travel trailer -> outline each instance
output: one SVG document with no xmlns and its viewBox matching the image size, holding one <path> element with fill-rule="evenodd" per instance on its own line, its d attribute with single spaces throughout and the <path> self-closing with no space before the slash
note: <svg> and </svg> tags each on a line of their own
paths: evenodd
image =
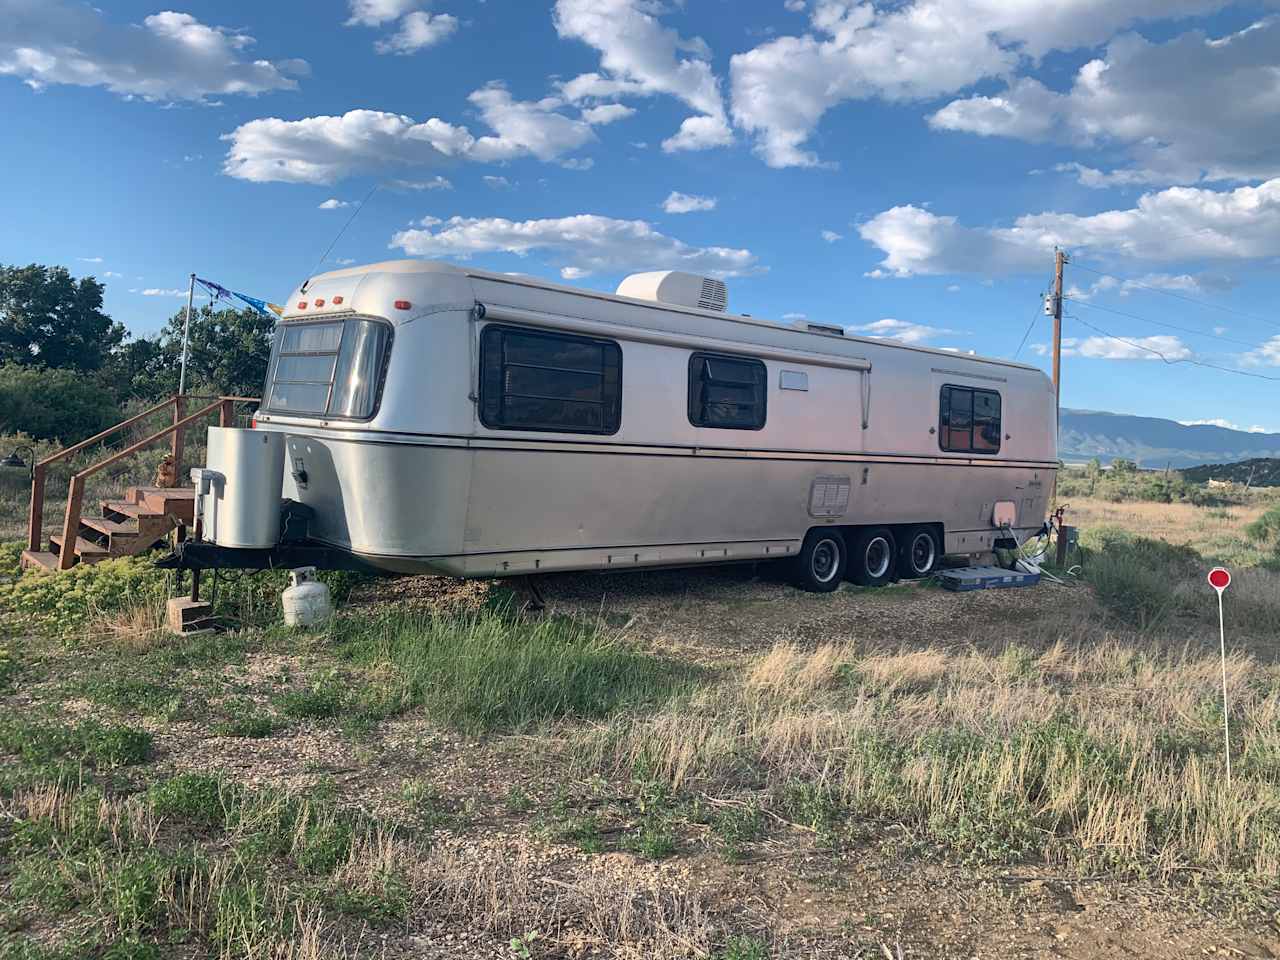
<svg viewBox="0 0 1280 960">
<path fill-rule="evenodd" d="M 846 577 L 865 585 L 930 574 L 944 554 L 976 555 L 1025 538 L 1042 528 L 1057 467 L 1054 392 L 1036 367 L 847 334 L 837 326 L 779 323 L 729 312 L 723 282 L 676 272 L 633 274 L 610 294 L 435 262 L 394 261 L 320 274 L 295 289 L 276 331 L 267 381 L 254 429 L 283 435 L 283 497 L 305 506 L 309 538 L 383 571 L 483 577 L 784 559 L 804 589 L 831 591 Z"/>
</svg>

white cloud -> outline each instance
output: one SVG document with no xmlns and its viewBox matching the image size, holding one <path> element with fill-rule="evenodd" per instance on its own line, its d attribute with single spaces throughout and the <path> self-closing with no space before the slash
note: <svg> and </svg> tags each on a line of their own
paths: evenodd
<svg viewBox="0 0 1280 960">
<path fill-rule="evenodd" d="M 144 289 L 130 289 L 129 293 L 137 293 L 143 296 L 153 297 L 157 296 L 162 297 L 187 297 L 189 291 L 187 289 L 171 288 L 148 288 Z"/>
<path fill-rule="evenodd" d="M 121 273 L 108 270 L 103 272 L 102 276 L 105 278 L 120 278 L 123 276 Z"/>
<path fill-rule="evenodd" d="M 417 191 L 440 190 L 453 190 L 453 183 L 439 174 L 427 180 L 415 180 L 395 179 L 390 181 L 388 185 L 396 189 Z"/>
<path fill-rule="evenodd" d="M 430 166 L 453 158 L 492 163 L 529 155 L 543 161 L 553 161 L 595 139 L 590 125 L 556 112 L 563 104 L 557 97 L 536 101 L 515 101 L 504 87 L 493 83 L 468 96 L 494 134 L 476 138 L 466 127 L 453 125 L 435 117 L 420 123 L 407 116 L 371 110 L 353 110 L 341 116 L 317 116 L 294 121 L 266 117 L 245 123 L 222 138 L 231 144 L 222 170 L 232 177 L 260 182 L 278 181 L 328 184 L 351 175 L 407 166 Z"/>
<path fill-rule="evenodd" d="M 431 14 L 424 11 L 413 11 L 404 16 L 397 32 L 375 43 L 375 50 L 379 53 L 388 54 L 409 55 L 440 43 L 457 31 L 459 24 L 458 18 L 448 14 Z"/>
<path fill-rule="evenodd" d="M 842 234 L 836 232 L 828 229 L 821 230 L 821 236 L 824 241 L 828 243 L 834 243 L 845 238 Z"/>
<path fill-rule="evenodd" d="M 605 125 L 619 120 L 628 118 L 637 112 L 634 108 L 621 104 L 611 103 L 599 105 L 582 110 L 582 118 L 588 123 L 595 125 Z"/>
<path fill-rule="evenodd" d="M 1241 359 L 1243 363 L 1253 366 L 1263 365 L 1272 366 L 1280 366 L 1280 335 L 1270 338 L 1258 348 L 1242 355 Z"/>
<path fill-rule="evenodd" d="M 1128 337 L 1092 336 L 1084 339 L 1072 338 L 1062 338 L 1062 352 L 1064 356 L 1079 356 L 1093 359 L 1112 360 L 1135 360 L 1178 361 L 1192 358 L 1192 352 L 1176 335 L 1159 335 L 1147 337 Z M 1049 348 L 1044 344 L 1033 344 L 1032 351 L 1042 356 L 1048 354 Z"/>
<path fill-rule="evenodd" d="M 584 171 L 592 169 L 595 162 L 593 158 L 588 157 L 584 158 L 570 158 L 562 161 L 560 165 L 564 168 L 569 170 Z"/>
<path fill-rule="evenodd" d="M 1025 57 L 1037 59 L 1050 50 L 1068 50 L 1103 42 L 1128 23 L 1201 12 L 1223 6 L 1227 0 L 1061 0 L 1050 4 L 1011 0 L 921 0 L 877 6 L 856 0 L 819 0 L 812 8 L 809 33 L 776 38 L 732 58 L 729 75 L 734 121 L 756 136 L 755 149 L 771 167 L 820 165 L 819 156 L 804 147 L 826 112 L 844 101 L 877 98 L 893 101 L 915 101 L 952 93 L 985 78 L 1010 76 Z M 999 122 L 1000 103 L 983 104 L 984 123 Z"/>
<path fill-rule="evenodd" d="M 1251 433 L 1268 433 L 1267 429 L 1261 425 L 1242 426 L 1222 418 L 1212 418 L 1199 420 L 1181 420 L 1177 422 L 1185 426 L 1206 425 L 1221 427 L 1227 429 Z"/>
<path fill-rule="evenodd" d="M 1051 140 L 1083 146 L 1120 145 L 1127 149 L 1132 164 L 1109 172 L 1076 163 L 1059 164 L 1056 169 L 1075 172 L 1083 185 L 1095 187 L 1196 182 L 1201 179 L 1250 181 L 1280 176 L 1280 40 L 1280 20 L 1272 18 L 1220 39 L 1210 39 L 1201 31 L 1191 31 L 1160 44 L 1134 33 L 1114 38 L 1102 56 L 1080 67 L 1070 91 L 1060 95 L 1032 78 L 1020 78 L 1001 94 L 956 100 L 932 115 L 929 122 L 936 128 L 1037 141 Z"/>
<path fill-rule="evenodd" d="M 351 201 L 345 201 L 334 198 L 330 198 L 319 204 L 319 209 L 326 210 L 340 209 L 351 205 Z"/>
<path fill-rule="evenodd" d="M 1155 290 L 1185 293 L 1223 292 L 1236 287 L 1236 280 L 1223 274 L 1203 272 L 1196 274 L 1149 273 L 1133 278 L 1119 278 L 1109 275 L 1102 275 L 1084 288 L 1072 285 L 1066 295 L 1079 300 L 1088 300 L 1099 293 L 1113 291 L 1123 297 L 1146 290 Z M 1215 332 L 1224 333 L 1225 329 L 1215 328 Z"/>
<path fill-rule="evenodd" d="M 109 22 L 101 10 L 73 0 L 3 0 L 3 27 L 0 31 L 0 74 L 19 77 L 36 90 L 54 84 L 101 87 L 122 95 L 154 101 L 204 100 L 222 95 L 255 94 L 297 87 L 294 77 L 308 72 L 303 60 L 272 61 L 245 57 L 255 39 L 232 29 L 205 25 L 189 14 L 166 11 L 147 16 L 140 25 Z"/>
<path fill-rule="evenodd" d="M 393 236 L 390 244 L 413 256 L 466 258 L 474 254 L 502 252 L 523 256 L 542 250 L 578 270 L 586 272 L 626 272 L 650 269 L 679 269 L 701 274 L 723 277 L 755 272 L 758 258 L 749 250 L 720 247 L 696 247 L 660 233 L 645 221 L 616 219 L 592 214 L 518 222 L 500 218 L 474 218 L 454 217 L 440 224 L 427 223 L 424 228 L 402 231 Z"/>
<path fill-rule="evenodd" d="M 345 22 L 349 26 L 363 26 L 376 27 L 388 22 L 396 20 L 408 13 L 417 9 L 423 5 L 423 0 L 349 0 L 350 18 Z"/>
<path fill-rule="evenodd" d="M 807 321 L 807 313 L 791 312 L 789 313 L 784 313 L 781 318 L 782 320 L 792 322 Z"/>
<path fill-rule="evenodd" d="M 356 262 L 353 258 L 339 258 L 335 261 L 338 265 L 345 266 L 350 265 Z"/>
<path fill-rule="evenodd" d="M 863 336 L 879 339 L 891 339 L 910 344 L 918 344 L 941 335 L 952 334 L 957 331 L 898 320 L 891 318 L 885 318 L 868 324 L 848 327 L 850 330 Z"/>
<path fill-rule="evenodd" d="M 662 203 L 662 209 L 669 214 L 683 214 L 693 212 L 714 210 L 718 202 L 716 198 L 687 194 L 677 191 L 672 191 Z"/>
<path fill-rule="evenodd" d="M 96 264 L 100 264 L 104 262 L 104 258 L 98 256 L 94 257 L 80 257 L 76 259 L 81 262 Z"/>
<path fill-rule="evenodd" d="M 873 276 L 909 276 L 915 274 L 972 273 L 985 275 L 1045 269 L 1056 245 L 1080 254 L 1120 256 L 1146 261 L 1171 262 L 1193 259 L 1251 259 L 1280 256 L 1280 177 L 1258 185 L 1218 191 L 1206 188 L 1176 187 L 1143 195 L 1133 208 L 1112 210 L 1086 216 L 1053 212 L 1023 215 L 1010 227 L 973 228 L 961 225 L 955 217 L 941 216 L 912 204 L 886 210 L 859 227 L 860 235 L 886 253 Z"/>
<path fill-rule="evenodd" d="M 806 8 L 806 0 L 784 0 L 784 8 L 787 12 L 797 13 L 803 12 Z"/>
<path fill-rule="evenodd" d="M 482 179 L 485 184 L 493 189 L 511 189 L 512 185 L 508 179 L 502 176 L 492 175 L 485 175 Z"/>
<path fill-rule="evenodd" d="M 662 143 L 664 151 L 698 150 L 730 144 L 733 138 L 726 114 L 719 81 L 709 64 L 710 52 L 702 38 L 684 38 L 656 18 L 665 8 L 651 0 L 557 0 L 553 20 L 561 37 L 583 41 L 601 52 L 601 73 L 587 73 L 571 79 L 561 87 L 566 97 L 573 101 L 614 99 L 625 96 L 671 95 L 699 113 L 684 120 L 677 132 Z"/>
<path fill-rule="evenodd" d="M 960 292 L 961 288 L 958 284 L 951 284 L 946 287 L 946 291 L 952 293 Z"/>
<path fill-rule="evenodd" d="M 561 277 L 566 280 L 573 280 L 580 279 L 589 275 L 590 271 L 574 267 L 565 267 L 560 270 Z"/>
</svg>

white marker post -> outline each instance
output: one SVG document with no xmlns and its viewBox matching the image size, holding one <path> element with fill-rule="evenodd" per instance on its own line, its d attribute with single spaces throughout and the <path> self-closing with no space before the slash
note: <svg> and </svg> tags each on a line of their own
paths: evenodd
<svg viewBox="0 0 1280 960">
<path fill-rule="evenodd" d="M 1215 590 L 1218 597 L 1222 670 L 1224 725 L 1224 743 L 1226 754 L 1226 772 L 1228 789 L 1231 784 L 1231 764 L 1229 730 L 1229 721 L 1225 643 L 1225 633 L 1223 611 L 1223 594 L 1231 581 L 1231 575 L 1225 568 L 1217 567 L 1208 572 L 1208 581 Z"/>
</svg>

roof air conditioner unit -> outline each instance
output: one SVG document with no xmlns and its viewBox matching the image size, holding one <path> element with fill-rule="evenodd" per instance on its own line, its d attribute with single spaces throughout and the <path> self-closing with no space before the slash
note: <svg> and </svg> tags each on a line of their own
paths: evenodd
<svg viewBox="0 0 1280 960">
<path fill-rule="evenodd" d="M 727 288 L 723 281 L 678 271 L 657 271 L 628 275 L 618 286 L 616 295 L 679 306 L 699 308 L 719 312 L 725 312 L 728 304 Z"/>
</svg>

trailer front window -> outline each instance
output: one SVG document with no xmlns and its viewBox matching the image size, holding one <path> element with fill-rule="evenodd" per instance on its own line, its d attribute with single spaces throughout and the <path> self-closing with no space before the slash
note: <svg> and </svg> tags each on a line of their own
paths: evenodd
<svg viewBox="0 0 1280 960">
<path fill-rule="evenodd" d="M 944 450 L 950 452 L 993 454 L 999 452 L 1001 444 L 1001 397 L 997 391 L 947 385 L 942 387 L 940 399 L 939 445 Z"/>
<path fill-rule="evenodd" d="M 367 320 L 350 319 L 336 322 L 281 324 L 276 331 L 267 385 L 265 409 L 269 412 L 360 419 L 371 417 L 376 408 L 390 330 L 386 324 Z"/>
</svg>

